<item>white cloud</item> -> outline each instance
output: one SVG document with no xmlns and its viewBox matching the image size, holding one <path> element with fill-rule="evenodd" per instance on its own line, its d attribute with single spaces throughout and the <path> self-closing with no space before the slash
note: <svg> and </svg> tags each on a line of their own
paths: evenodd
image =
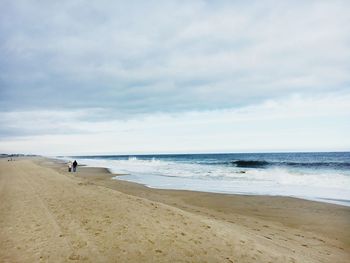
<svg viewBox="0 0 350 263">
<path fill-rule="evenodd" d="M 2 57 L 6 58 L 1 62 L 3 86 L 3 104 L 10 108 L 63 108 L 104 107 L 117 112 L 145 112 L 227 108 L 251 104 L 255 102 L 286 96 L 296 93 L 317 93 L 348 90 L 350 63 L 350 30 L 349 1 L 318 1 L 296 2 L 256 1 L 251 3 L 224 1 L 212 2 L 200 1 L 134 2 L 104 1 L 87 5 L 82 2 L 62 1 L 58 4 L 37 2 L 14 1 L 3 5 L 4 14 L 2 32 L 4 36 L 0 50 Z M 79 100 L 66 99 L 68 92 Z M 39 100 L 40 94 L 45 94 L 46 101 Z"/>
<path fill-rule="evenodd" d="M 349 149 L 349 141 L 344 134 L 350 130 L 346 120 L 349 116 L 350 50 L 350 30 L 349 1 L 183 1 L 101 1 L 87 4 L 81 1 L 16 1 L 0 2 L 0 57 L 0 150 L 45 153 L 61 153 L 155 151 L 220 151 L 336 149 Z"/>
<path fill-rule="evenodd" d="M 189 112 L 182 114 L 156 114 L 140 116 L 136 118 L 123 121 L 112 119 L 108 121 L 98 121 L 92 122 L 85 119 L 88 112 L 34 112 L 26 113 L 20 112 L 6 113 L 6 120 L 11 124 L 17 124 L 11 128 L 33 130 L 33 134 L 41 134 L 36 136 L 31 135 L 8 138 L 0 142 L 0 148 L 4 151 L 55 154 L 111 153 L 178 152 L 247 151 L 325 150 L 341 150 L 350 149 L 350 142 L 348 135 L 350 124 L 347 120 L 350 118 L 350 94 L 338 95 L 331 94 L 321 97 L 311 97 L 305 98 L 296 96 L 280 101 L 267 101 L 258 105 L 234 109 L 198 112 Z M 75 133 L 66 134 L 65 130 L 76 129 Z M 54 127 L 60 127 L 55 132 Z"/>
</svg>

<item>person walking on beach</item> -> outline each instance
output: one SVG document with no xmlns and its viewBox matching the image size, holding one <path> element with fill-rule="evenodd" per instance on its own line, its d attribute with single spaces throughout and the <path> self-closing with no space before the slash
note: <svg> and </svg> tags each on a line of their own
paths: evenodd
<svg viewBox="0 0 350 263">
<path fill-rule="evenodd" d="M 76 169 L 78 164 L 76 160 L 74 160 L 73 165 L 73 172 L 76 172 Z"/>
<path fill-rule="evenodd" d="M 70 160 L 68 163 L 68 172 L 71 172 L 72 170 L 72 163 Z"/>
</svg>

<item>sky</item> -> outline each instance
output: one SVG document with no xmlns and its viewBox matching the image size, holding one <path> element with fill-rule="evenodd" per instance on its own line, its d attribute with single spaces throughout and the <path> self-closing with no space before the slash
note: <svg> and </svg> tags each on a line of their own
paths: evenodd
<svg viewBox="0 0 350 263">
<path fill-rule="evenodd" d="M 88 2 L 77 0 L 48 1 L 0 0 L 0 152 L 53 155 L 232 152 L 319 151 L 350 151 L 350 1 L 267 1 L 117 1 L 105 0 Z"/>
</svg>

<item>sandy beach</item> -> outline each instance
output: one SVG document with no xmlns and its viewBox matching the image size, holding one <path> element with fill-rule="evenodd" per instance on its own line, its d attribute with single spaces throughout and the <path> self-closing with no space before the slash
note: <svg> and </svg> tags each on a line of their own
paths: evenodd
<svg viewBox="0 0 350 263">
<path fill-rule="evenodd" d="M 199 192 L 150 189 L 138 184 L 110 179 L 114 177 L 106 169 L 78 167 L 78 173 L 68 173 L 64 165 L 49 159 L 39 158 L 25 158 L 10 162 L 5 159 L 0 160 L 0 262 L 350 262 L 350 207 L 282 197 L 225 195 Z"/>
</svg>

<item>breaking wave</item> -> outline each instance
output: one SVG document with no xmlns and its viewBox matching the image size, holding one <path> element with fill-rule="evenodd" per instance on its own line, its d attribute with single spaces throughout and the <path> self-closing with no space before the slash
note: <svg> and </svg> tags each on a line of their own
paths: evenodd
<svg viewBox="0 0 350 263">
<path fill-rule="evenodd" d="M 155 188 L 192 190 L 223 193 L 244 194 L 281 195 L 331 202 L 335 202 L 330 200 L 344 200 L 336 202 L 341 204 L 349 205 L 350 195 L 350 164 L 349 160 L 350 154 L 346 153 L 341 159 L 337 154 L 330 153 L 328 154 L 291 154 L 287 155 L 277 154 L 253 154 L 241 156 L 212 154 L 208 155 L 173 155 L 163 156 L 159 155 L 143 156 L 76 156 L 78 163 L 96 167 L 105 167 L 117 174 L 128 174 L 124 176 L 119 176 L 115 179 L 137 182 Z M 72 157 L 61 158 L 69 161 Z"/>
<path fill-rule="evenodd" d="M 276 162 L 270 161 L 270 162 L 262 160 L 236 160 L 234 161 L 229 162 L 229 164 L 233 164 L 235 167 L 248 168 L 263 168 L 275 166 L 286 167 L 291 166 L 289 167 L 311 168 L 315 169 L 319 168 L 319 169 L 323 168 L 350 169 L 350 163 L 342 162 Z"/>
</svg>

